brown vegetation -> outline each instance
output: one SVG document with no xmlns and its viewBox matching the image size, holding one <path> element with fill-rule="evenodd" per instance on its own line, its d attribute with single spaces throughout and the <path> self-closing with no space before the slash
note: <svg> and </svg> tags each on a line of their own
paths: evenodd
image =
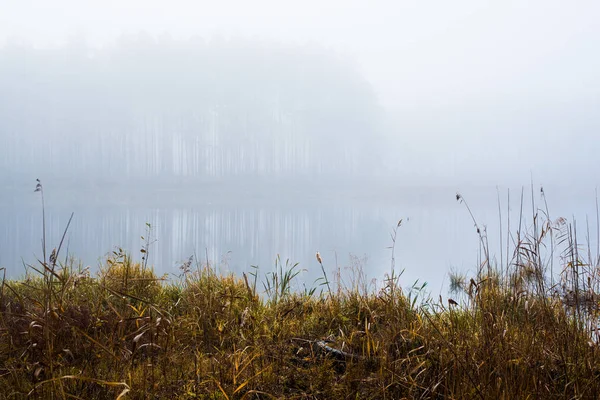
<svg viewBox="0 0 600 400">
<path fill-rule="evenodd" d="M 120 250 L 112 254 L 96 276 L 73 266 L 41 261 L 40 270 L 17 281 L 3 280 L 0 289 L 0 398 L 121 399 L 169 398 L 173 399 L 344 398 L 389 399 L 412 398 L 503 398 L 600 398 L 600 355 L 596 333 L 598 280 L 597 262 L 582 259 L 573 229 L 562 219 L 555 222 L 533 223 L 527 234 L 517 233 L 512 257 L 493 269 L 487 255 L 474 278 L 452 277 L 455 299 L 433 300 L 401 289 L 399 277 L 392 271 L 377 289 L 360 281 L 332 292 L 326 279 L 314 290 L 292 290 L 297 266 L 280 264 L 262 280 L 256 273 L 240 277 L 217 275 L 210 265 L 202 265 L 191 259 L 183 265 L 181 279 L 167 281 L 157 277 L 144 263 L 137 263 Z M 562 272 L 549 277 L 549 252 L 561 255 Z M 478 229 L 482 244 L 486 243 L 485 232 Z M 562 244 L 566 250 L 558 253 L 557 246 Z"/>
</svg>

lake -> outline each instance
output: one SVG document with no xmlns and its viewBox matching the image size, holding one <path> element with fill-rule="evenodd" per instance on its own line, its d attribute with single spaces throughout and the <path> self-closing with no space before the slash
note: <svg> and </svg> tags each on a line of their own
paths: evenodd
<svg viewBox="0 0 600 400">
<path fill-rule="evenodd" d="M 467 208 L 456 200 L 457 189 L 449 186 L 395 187 L 391 182 L 332 185 L 308 185 L 291 190 L 284 182 L 266 182 L 245 186 L 228 187 L 217 183 L 164 185 L 160 189 L 143 185 L 115 184 L 70 185 L 49 178 L 45 190 L 48 251 L 56 247 L 72 211 L 74 216 L 66 237 L 61 259 L 68 253 L 95 270 L 108 254 L 119 246 L 139 260 L 148 223 L 151 227 L 149 261 L 158 273 L 176 276 L 181 273 L 179 266 L 193 255 L 202 265 L 207 260 L 221 272 L 252 272 L 257 265 L 262 275 L 274 269 L 276 258 L 298 264 L 302 272 L 296 285 L 316 286 L 322 271 L 314 255 L 319 251 L 330 280 L 340 271 L 344 283 L 349 284 L 352 279 L 352 270 L 361 269 L 369 282 L 375 278 L 379 285 L 391 266 L 391 234 L 399 220 L 404 220 L 397 232 L 395 255 L 396 271 L 404 270 L 402 285 L 409 288 L 415 281 L 427 282 L 433 294 L 441 293 L 449 271 L 474 271 L 478 263 L 479 240 Z M 36 257 L 41 258 L 42 218 L 40 193 L 34 193 L 32 180 L 5 184 L 0 199 L 0 267 L 6 267 L 9 277 L 23 276 L 25 270 L 22 263 L 35 263 Z M 498 192 L 500 196 L 503 232 L 507 227 L 507 188 L 483 187 L 468 187 L 458 191 L 466 198 L 480 227 L 486 225 L 491 251 L 500 260 Z M 558 188 L 545 188 L 552 220 L 559 216 L 578 218 L 580 232 L 585 226 L 585 217 L 589 215 L 592 247 L 596 248 L 595 189 L 566 190 Z M 517 226 L 521 188 L 511 188 L 511 232 Z M 531 222 L 531 192 L 529 188 L 525 189 L 524 226 Z M 538 187 L 534 193 L 534 201 L 543 207 Z M 502 248 L 505 254 L 506 236 L 504 232 Z"/>
</svg>

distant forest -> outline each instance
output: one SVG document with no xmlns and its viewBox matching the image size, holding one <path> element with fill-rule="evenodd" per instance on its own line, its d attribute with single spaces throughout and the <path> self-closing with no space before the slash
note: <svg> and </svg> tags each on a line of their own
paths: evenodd
<svg viewBox="0 0 600 400">
<path fill-rule="evenodd" d="M 157 39 L 142 34 L 123 38 L 102 49 L 91 49 L 77 41 L 58 49 L 39 49 L 18 45 L 6 45 L 0 52 L 0 175 L 20 176 L 43 173 L 61 177 L 114 179 L 131 178 L 171 179 L 175 177 L 222 179 L 274 177 L 285 178 L 310 178 L 317 175 L 330 177 L 365 175 L 377 169 L 381 143 L 381 112 L 374 92 L 354 64 L 331 50 L 311 45 L 286 45 L 238 39 L 224 39 L 176 41 L 167 37 Z"/>
</svg>

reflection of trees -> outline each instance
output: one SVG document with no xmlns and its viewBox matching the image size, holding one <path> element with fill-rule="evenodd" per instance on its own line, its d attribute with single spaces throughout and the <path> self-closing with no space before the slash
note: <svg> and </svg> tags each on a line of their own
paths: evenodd
<svg viewBox="0 0 600 400">
<path fill-rule="evenodd" d="M 317 47 L 268 45 L 240 40 L 218 40 L 208 43 L 198 39 L 183 42 L 139 36 L 125 37 L 112 47 L 93 52 L 78 44 L 55 50 L 39 50 L 23 47 L 6 47 L 0 51 L 0 164 L 3 171 L 49 171 L 64 175 L 84 173 L 88 176 L 112 178 L 126 175 L 131 177 L 182 176 L 205 177 L 277 175 L 282 176 L 310 176 L 316 173 L 335 175 L 358 172 L 375 150 L 378 114 L 375 98 L 368 84 L 350 64 L 332 52 Z"/>
</svg>

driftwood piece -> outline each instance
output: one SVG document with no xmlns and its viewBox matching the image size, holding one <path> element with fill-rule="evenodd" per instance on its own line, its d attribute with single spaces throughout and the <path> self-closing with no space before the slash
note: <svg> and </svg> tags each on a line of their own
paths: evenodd
<svg viewBox="0 0 600 400">
<path fill-rule="evenodd" d="M 314 351 L 316 349 L 334 358 L 339 361 L 350 361 L 348 360 L 356 361 L 364 359 L 364 357 L 359 355 L 354 354 L 338 349 L 329 346 L 325 340 L 318 340 L 312 342 Z"/>
<path fill-rule="evenodd" d="M 309 363 L 322 361 L 326 359 L 333 361 L 332 366 L 339 373 L 343 373 L 346 369 L 348 363 L 359 363 L 368 369 L 375 369 L 379 364 L 379 359 L 376 357 L 368 357 L 356 354 L 333 347 L 334 342 L 326 339 L 316 340 L 312 340 L 300 338 L 292 338 L 291 341 L 297 343 L 304 343 L 305 345 L 298 346 L 295 351 L 295 361 L 301 365 L 307 366 Z"/>
<path fill-rule="evenodd" d="M 332 346 L 333 341 L 323 339 L 319 340 L 313 340 L 298 338 L 293 338 L 291 342 L 297 342 L 306 343 L 306 346 L 298 348 L 296 354 L 305 357 L 321 358 L 325 357 L 329 357 L 337 362 L 358 361 L 367 359 L 367 357 L 338 349 Z"/>
</svg>

